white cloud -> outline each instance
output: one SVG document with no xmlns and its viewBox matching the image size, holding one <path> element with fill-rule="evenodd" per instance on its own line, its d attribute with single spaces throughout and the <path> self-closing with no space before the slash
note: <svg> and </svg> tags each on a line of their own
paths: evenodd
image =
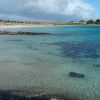
<svg viewBox="0 0 100 100">
<path fill-rule="evenodd" d="M 93 11 L 92 7 L 88 4 L 87 4 L 81 0 L 68 0 L 68 2 L 66 8 L 64 9 L 64 13 L 67 15 L 75 15 L 76 14 L 81 17 L 85 17 L 88 18 L 92 16 L 90 15 L 94 12 Z"/>
<path fill-rule="evenodd" d="M 33 17 L 41 19 L 46 19 L 50 20 L 57 19 L 57 17 L 63 20 L 63 18 L 68 18 L 66 17 L 75 18 L 77 19 L 78 17 L 79 19 L 84 18 L 91 18 L 91 15 L 93 18 L 93 10 L 92 6 L 86 3 L 85 1 L 81 0 L 9 0 L 9 3 L 8 0 L 0 0 L 0 12 L 2 13 L 6 13 L 6 14 L 8 13 L 19 16 L 31 17 L 31 18 Z M 6 5 L 6 9 L 5 6 L 1 6 L 1 4 L 3 5 L 7 4 Z M 4 2 L 5 4 L 3 4 Z"/>
<path fill-rule="evenodd" d="M 36 1 L 32 0 L 28 3 L 27 2 L 27 6 L 33 7 L 34 10 L 34 8 L 42 11 L 43 12 L 58 14 L 60 14 L 66 16 L 74 16 L 72 17 L 76 16 L 82 18 L 91 18 L 91 15 L 93 18 L 93 10 L 92 6 L 86 3 L 82 0 L 34 0 Z"/>
</svg>

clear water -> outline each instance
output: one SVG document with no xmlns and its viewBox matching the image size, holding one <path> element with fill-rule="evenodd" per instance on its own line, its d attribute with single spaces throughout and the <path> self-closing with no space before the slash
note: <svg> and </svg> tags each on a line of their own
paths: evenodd
<svg viewBox="0 0 100 100">
<path fill-rule="evenodd" d="M 53 34 L 46 35 L 30 36 L 26 35 L 22 36 L 18 35 L 19 36 L 10 36 L 12 35 L 6 36 L 0 35 L 0 89 L 2 89 L 9 90 L 7 89 L 16 90 L 21 90 L 28 95 L 44 94 L 51 95 L 59 95 L 73 97 L 78 99 L 79 100 L 100 100 L 100 46 L 100 27 L 98 26 L 65 26 L 61 27 L 49 27 L 31 28 L 33 27 L 27 28 L 10 28 L 5 30 L 21 31 L 46 32 L 52 33 Z M 75 78 L 69 77 L 69 72 L 75 72 L 80 73 L 85 75 L 85 78 L 81 79 L 82 78 Z"/>
</svg>

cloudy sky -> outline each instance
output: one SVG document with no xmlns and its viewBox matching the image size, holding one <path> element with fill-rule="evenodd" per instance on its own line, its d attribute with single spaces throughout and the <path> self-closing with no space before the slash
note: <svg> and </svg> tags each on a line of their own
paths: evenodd
<svg viewBox="0 0 100 100">
<path fill-rule="evenodd" d="M 94 18 L 92 19 L 99 18 L 100 18 L 99 9 L 100 9 L 99 4 L 100 6 L 100 0 L 0 0 L 0 19 L 12 20 L 33 21 L 67 21 L 76 20 L 85 19 L 89 19 Z"/>
</svg>

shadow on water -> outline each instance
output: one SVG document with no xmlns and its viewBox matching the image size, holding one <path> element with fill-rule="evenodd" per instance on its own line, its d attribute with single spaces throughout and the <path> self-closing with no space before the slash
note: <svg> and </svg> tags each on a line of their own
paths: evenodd
<svg viewBox="0 0 100 100">
<path fill-rule="evenodd" d="M 100 68 L 100 64 L 93 64 L 94 67 L 96 67 Z"/>
<path fill-rule="evenodd" d="M 73 43 L 69 42 L 57 42 L 59 43 L 55 43 L 51 45 L 57 45 L 61 47 L 60 49 L 62 54 L 64 55 L 62 56 L 69 57 L 70 57 L 74 59 L 77 58 L 82 58 L 80 57 L 87 58 L 91 58 L 95 59 L 100 57 L 100 54 L 97 52 L 100 51 L 100 43 L 98 42 L 71 42 Z"/>
<path fill-rule="evenodd" d="M 4 91 L 0 90 L 0 100 L 77 100 L 75 99 L 71 99 L 63 97 L 51 96 L 47 96 L 45 95 L 41 96 L 37 96 L 31 97 L 18 95 L 17 94 L 13 94 L 14 91 Z"/>
<path fill-rule="evenodd" d="M 15 39 L 11 40 L 7 40 L 5 41 L 10 41 L 15 42 L 13 41 L 18 42 L 22 42 L 24 40 L 18 39 Z"/>
</svg>

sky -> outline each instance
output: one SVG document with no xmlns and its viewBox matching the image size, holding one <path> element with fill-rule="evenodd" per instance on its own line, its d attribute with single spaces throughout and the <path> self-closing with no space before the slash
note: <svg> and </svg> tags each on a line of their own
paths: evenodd
<svg viewBox="0 0 100 100">
<path fill-rule="evenodd" d="M 53 22 L 54 21 L 61 22 L 74 21 L 78 21 L 82 19 L 86 20 L 91 19 L 95 19 L 100 18 L 100 12 L 99 14 L 100 4 L 100 0 L 0 0 L 0 19 L 8 20 L 12 20 L 27 21 L 41 21 L 41 22 L 45 21 L 49 21 Z"/>
</svg>

